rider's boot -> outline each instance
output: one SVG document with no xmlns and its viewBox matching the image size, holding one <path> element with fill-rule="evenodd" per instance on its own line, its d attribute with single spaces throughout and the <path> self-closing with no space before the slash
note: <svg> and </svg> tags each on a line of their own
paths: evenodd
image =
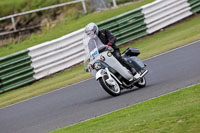
<svg viewBox="0 0 200 133">
<path fill-rule="evenodd" d="M 136 70 L 135 69 L 131 67 L 131 73 L 133 74 L 134 80 L 136 80 L 140 78 L 140 74 L 136 72 Z"/>
<path fill-rule="evenodd" d="M 126 68 L 130 71 L 133 76 L 133 79 L 131 80 L 136 80 L 140 78 L 140 74 L 135 70 L 136 69 L 132 67 L 130 63 L 129 63 L 125 60 L 124 59 L 123 63 Z"/>
</svg>

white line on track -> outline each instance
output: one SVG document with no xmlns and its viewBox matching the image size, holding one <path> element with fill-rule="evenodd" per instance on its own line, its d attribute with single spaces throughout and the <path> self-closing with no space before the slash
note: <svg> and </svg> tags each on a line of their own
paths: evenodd
<svg viewBox="0 0 200 133">
<path fill-rule="evenodd" d="M 0 108 L 0 109 L 4 109 L 15 105 L 18 104 L 31 100 L 36 98 L 42 96 L 55 92 L 66 88 L 67 87 L 73 86 L 77 84 L 85 82 L 91 79 L 92 79 L 94 78 L 90 78 L 85 80 L 84 80 L 73 84 L 68 86 L 57 89 L 46 93 L 38 96 L 35 96 L 31 98 L 24 100 L 21 101 L 7 106 Z M 158 57 L 163 55 L 177 50 L 182 48 L 187 47 L 194 44 L 198 42 L 200 42 L 200 40 L 193 42 L 189 44 L 187 44 L 183 46 L 173 49 L 163 53 L 157 55 L 146 59 L 143 61 L 145 61 Z"/>
<path fill-rule="evenodd" d="M 25 102 L 39 97 L 52 93 L 66 88 L 67 87 L 73 86 L 77 84 L 85 82 L 91 79 L 94 79 L 92 78 L 88 78 L 90 79 L 83 80 L 79 82 L 75 83 L 71 85 L 69 85 L 65 87 L 60 88 L 46 93 L 36 96 L 33 97 L 25 100 L 23 100 L 19 102 L 12 104 L 9 105 L 1 108 L 0 109 L 9 108 L 7 107 L 13 106 L 17 104 Z"/>
</svg>

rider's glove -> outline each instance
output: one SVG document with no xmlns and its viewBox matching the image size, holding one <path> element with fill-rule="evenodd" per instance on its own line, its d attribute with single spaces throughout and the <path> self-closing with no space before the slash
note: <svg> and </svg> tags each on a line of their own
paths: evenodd
<svg viewBox="0 0 200 133">
<path fill-rule="evenodd" d="M 113 44 L 110 42 L 106 44 L 109 46 L 111 46 Z"/>
<path fill-rule="evenodd" d="M 110 46 L 108 46 L 108 50 L 111 52 L 114 52 L 114 49 Z"/>
</svg>

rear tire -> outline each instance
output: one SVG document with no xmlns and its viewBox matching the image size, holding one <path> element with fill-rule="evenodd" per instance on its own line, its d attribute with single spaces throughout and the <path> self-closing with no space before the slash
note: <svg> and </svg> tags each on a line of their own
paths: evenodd
<svg viewBox="0 0 200 133">
<path fill-rule="evenodd" d="M 121 93 L 121 89 L 119 85 L 118 84 L 114 78 L 115 84 L 115 86 L 112 86 L 107 83 L 106 84 L 106 79 L 108 79 L 108 77 L 109 76 L 105 75 L 101 78 L 99 78 L 99 81 L 102 87 L 106 92 L 112 96 L 119 96 Z"/>
<path fill-rule="evenodd" d="M 139 88 L 143 88 L 146 87 L 146 78 L 144 77 L 140 79 L 135 85 L 136 86 Z"/>
</svg>

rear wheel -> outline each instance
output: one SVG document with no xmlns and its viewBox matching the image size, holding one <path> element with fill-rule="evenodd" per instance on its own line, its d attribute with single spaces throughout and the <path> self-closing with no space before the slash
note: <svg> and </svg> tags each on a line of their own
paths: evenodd
<svg viewBox="0 0 200 133">
<path fill-rule="evenodd" d="M 113 79 L 114 80 L 114 84 L 116 85 L 110 85 L 105 81 L 108 79 L 108 75 L 104 75 L 103 77 L 99 79 L 99 81 L 104 90 L 108 93 L 113 96 L 117 96 L 120 95 L 121 91 L 120 87 L 116 81 L 117 80 Z"/>
<path fill-rule="evenodd" d="M 139 88 L 142 88 L 146 86 L 146 78 L 144 77 L 140 79 L 135 85 L 136 86 Z"/>
</svg>

